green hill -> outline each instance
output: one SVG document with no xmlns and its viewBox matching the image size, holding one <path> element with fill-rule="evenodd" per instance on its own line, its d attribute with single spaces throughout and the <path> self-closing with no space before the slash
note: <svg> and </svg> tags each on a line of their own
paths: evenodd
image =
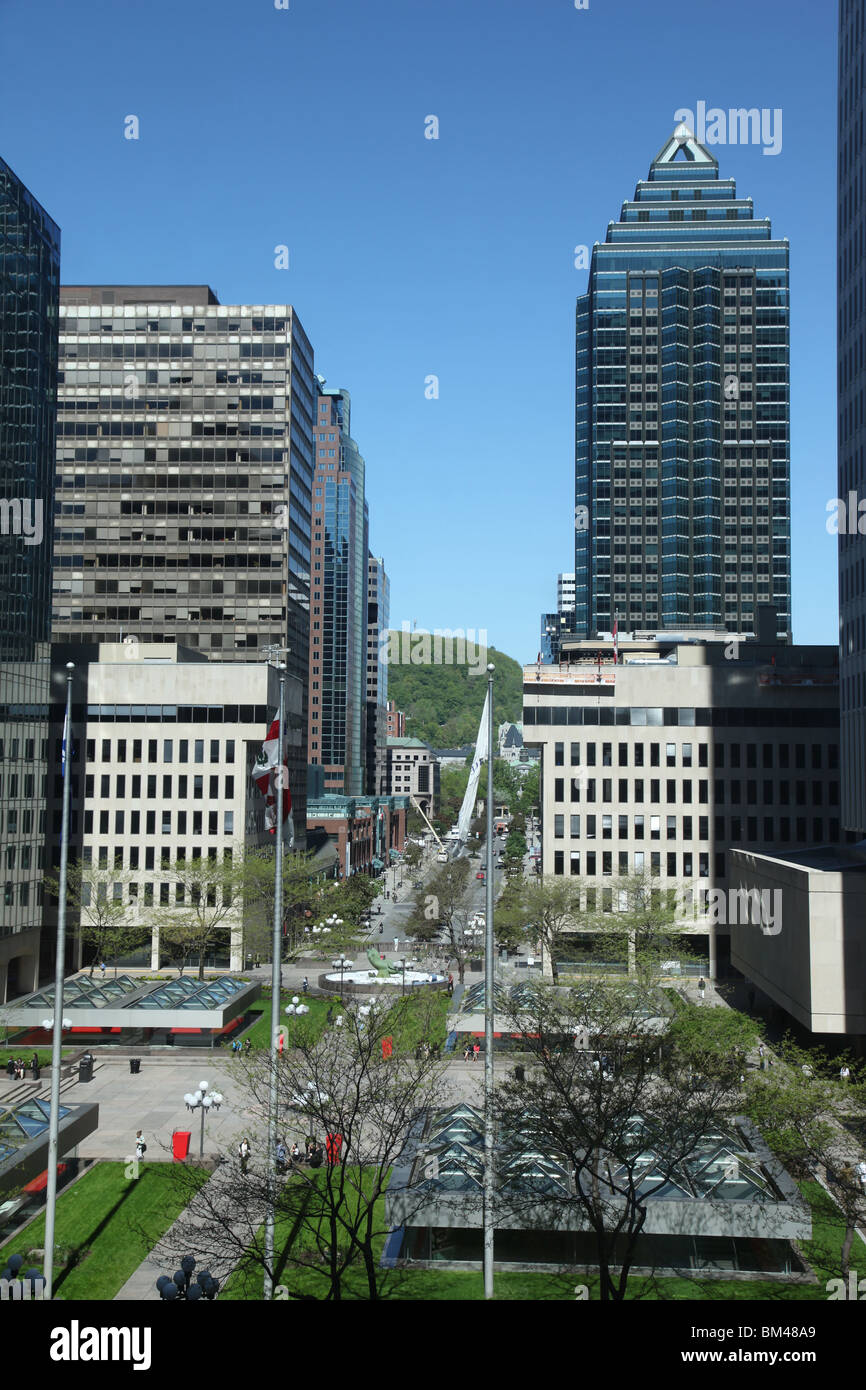
<svg viewBox="0 0 866 1390">
<path fill-rule="evenodd" d="M 408 716 L 406 735 L 419 738 L 436 747 L 456 747 L 475 742 L 487 687 L 486 666 L 489 660 L 496 665 L 494 685 L 494 717 L 496 725 L 506 721 L 520 722 L 522 715 L 522 666 L 493 647 L 476 657 L 476 650 L 470 643 L 464 651 L 459 639 L 428 639 L 425 650 L 424 633 L 409 634 L 391 631 L 389 638 L 388 697 Z M 413 653 L 419 664 L 412 664 Z M 462 664 L 455 664 L 458 657 L 462 658 Z"/>
</svg>

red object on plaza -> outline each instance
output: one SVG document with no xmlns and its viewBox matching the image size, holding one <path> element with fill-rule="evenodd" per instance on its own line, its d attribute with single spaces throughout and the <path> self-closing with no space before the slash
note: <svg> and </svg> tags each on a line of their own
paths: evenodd
<svg viewBox="0 0 866 1390">
<path fill-rule="evenodd" d="M 188 1156 L 191 1137 L 191 1132 L 187 1131 L 174 1131 L 172 1135 L 172 1147 L 173 1157 L 175 1161 L 182 1161 Z"/>
<path fill-rule="evenodd" d="M 391 1035 L 387 1037 L 383 1038 L 381 1043 L 383 1059 L 387 1059 L 392 1055 L 393 1049 L 393 1040 Z"/>
<path fill-rule="evenodd" d="M 326 1155 L 328 1164 L 332 1166 L 339 1164 L 343 1139 L 342 1135 L 338 1133 L 330 1133 L 326 1135 Z"/>
</svg>

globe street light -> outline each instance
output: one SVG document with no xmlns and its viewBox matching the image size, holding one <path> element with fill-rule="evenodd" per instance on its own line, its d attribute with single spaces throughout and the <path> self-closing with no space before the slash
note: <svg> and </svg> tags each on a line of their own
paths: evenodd
<svg viewBox="0 0 866 1390">
<path fill-rule="evenodd" d="M 187 1255 L 181 1259 L 180 1266 L 173 1276 L 161 1275 L 156 1281 L 156 1286 L 159 1291 L 161 1299 L 165 1301 L 198 1301 L 203 1298 L 211 1301 L 216 1298 L 221 1282 L 214 1278 L 208 1269 L 200 1271 L 196 1277 L 196 1282 L 192 1284 L 192 1273 L 197 1263 L 193 1256 Z"/>
<path fill-rule="evenodd" d="M 212 1108 L 218 1111 L 224 1098 L 219 1092 L 210 1090 L 208 1081 L 200 1081 L 197 1092 L 184 1094 L 184 1100 L 190 1113 L 200 1108 L 201 1114 L 200 1145 L 200 1158 L 203 1156 L 205 1114 Z"/>
</svg>

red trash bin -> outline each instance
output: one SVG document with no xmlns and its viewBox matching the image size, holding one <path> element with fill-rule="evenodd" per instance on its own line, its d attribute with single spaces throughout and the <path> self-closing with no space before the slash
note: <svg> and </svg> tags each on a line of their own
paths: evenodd
<svg viewBox="0 0 866 1390">
<path fill-rule="evenodd" d="M 172 1137 L 172 1145 L 173 1157 L 175 1161 L 182 1161 L 188 1156 L 191 1137 L 191 1131 L 174 1131 Z"/>
</svg>

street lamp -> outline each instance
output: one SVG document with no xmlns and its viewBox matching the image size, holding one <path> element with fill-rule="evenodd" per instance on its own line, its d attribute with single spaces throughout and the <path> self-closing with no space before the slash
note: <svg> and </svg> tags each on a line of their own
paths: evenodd
<svg viewBox="0 0 866 1390">
<path fill-rule="evenodd" d="M 205 1114 L 212 1108 L 218 1111 L 224 1098 L 219 1092 L 210 1090 L 208 1081 L 200 1081 L 198 1090 L 193 1093 L 186 1093 L 184 1097 L 185 1102 L 190 1112 L 200 1109 L 201 1113 L 200 1146 L 200 1158 L 203 1156 Z"/>
<path fill-rule="evenodd" d="M 402 984 L 401 995 L 405 997 L 405 957 L 401 957 L 402 977 Z"/>
<path fill-rule="evenodd" d="M 197 1262 L 193 1256 L 187 1255 L 181 1259 L 180 1267 L 173 1276 L 161 1275 L 156 1281 L 156 1286 L 159 1291 L 161 1299 L 165 1301 L 197 1301 L 203 1298 L 212 1301 L 216 1298 L 221 1282 L 212 1276 L 209 1270 L 203 1270 L 198 1273 L 195 1284 L 190 1281 Z"/>
<path fill-rule="evenodd" d="M 343 1000 L 344 972 L 347 967 L 352 967 L 354 963 L 343 955 L 341 954 L 340 958 L 332 962 L 333 969 L 339 969 L 340 973 L 340 993 L 341 1003 Z"/>
</svg>

